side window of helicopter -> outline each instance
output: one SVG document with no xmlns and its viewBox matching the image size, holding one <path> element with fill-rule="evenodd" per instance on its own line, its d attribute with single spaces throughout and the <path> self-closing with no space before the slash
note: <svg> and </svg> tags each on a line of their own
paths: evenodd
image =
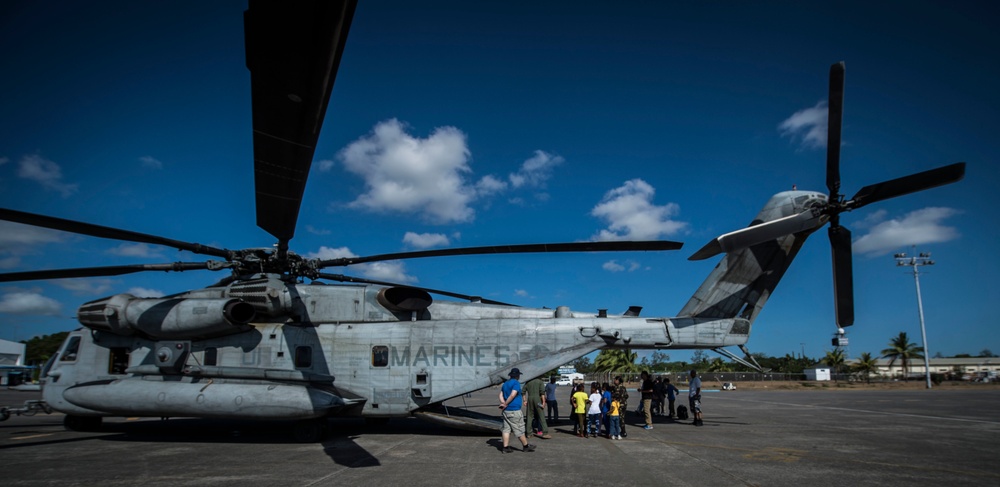
<svg viewBox="0 0 1000 487">
<path fill-rule="evenodd" d="M 77 336 L 73 336 L 68 343 L 65 348 L 61 356 L 61 361 L 65 362 L 72 361 L 76 361 L 78 352 L 81 340 L 81 337 Z"/>
<path fill-rule="evenodd" d="M 109 360 L 109 368 L 108 370 L 109 374 L 118 375 L 122 375 L 126 373 L 125 371 L 128 367 L 129 361 L 129 349 L 125 347 L 113 347 L 110 349 Z"/>
<path fill-rule="evenodd" d="M 386 367 L 388 364 L 389 350 L 387 346 L 372 346 L 372 365 L 375 367 Z"/>
<path fill-rule="evenodd" d="M 307 368 L 311 366 L 312 358 L 312 350 L 310 346 L 298 346 L 295 350 L 295 367 L 300 368 Z"/>
<path fill-rule="evenodd" d="M 216 366 L 218 359 L 218 349 L 215 347 L 207 347 L 204 352 L 204 364 L 207 366 Z"/>
</svg>

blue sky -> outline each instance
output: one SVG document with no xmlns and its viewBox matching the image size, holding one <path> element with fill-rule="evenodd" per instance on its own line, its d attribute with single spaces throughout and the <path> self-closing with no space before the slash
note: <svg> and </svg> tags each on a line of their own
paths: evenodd
<svg viewBox="0 0 1000 487">
<path fill-rule="evenodd" d="M 880 351 L 901 330 L 920 342 L 913 277 L 893 262 L 892 253 L 917 247 L 937 260 L 920 278 L 931 354 L 1000 352 L 1000 328 L 994 325 L 995 286 L 998 207 L 999 35 L 994 27 L 998 8 L 991 2 L 840 3 L 628 2 L 623 6 L 602 2 L 364 2 L 357 9 L 315 157 L 292 249 L 307 256 L 367 255 L 427 248 L 623 238 L 683 240 L 685 248 L 674 252 L 436 258 L 332 271 L 399 281 L 526 305 L 618 312 L 640 304 L 646 316 L 674 316 L 717 262 L 685 260 L 712 237 L 746 226 L 772 194 L 793 187 L 825 191 L 825 107 L 829 64 L 843 60 L 847 66 L 842 158 L 843 192 L 850 196 L 862 186 L 960 161 L 968 161 L 967 178 L 956 184 L 871 205 L 841 218 L 855 238 L 856 325 L 848 330 L 851 354 Z M 243 52 L 243 2 L 5 2 L 0 16 L 0 206 L 229 248 L 264 247 L 275 241 L 254 223 L 249 78 Z M 0 339 L 18 339 L 75 328 L 75 307 L 85 301 L 124 291 L 152 297 L 202 287 L 223 276 L 204 271 L 0 284 Z M 835 330 L 828 242 L 822 231 L 809 240 L 756 322 L 749 348 L 758 353 L 823 355 Z M 204 260 L 185 252 L 45 231 L 0 222 L 0 271 Z"/>
</svg>

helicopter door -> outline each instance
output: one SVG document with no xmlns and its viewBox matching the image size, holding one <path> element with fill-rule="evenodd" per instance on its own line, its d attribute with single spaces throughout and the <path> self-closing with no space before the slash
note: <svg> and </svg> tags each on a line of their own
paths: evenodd
<svg viewBox="0 0 1000 487">
<path fill-rule="evenodd" d="M 399 378 L 395 377 L 393 367 L 390 361 L 390 347 L 384 344 L 374 343 L 370 347 L 369 381 L 372 390 L 370 404 L 371 414 L 384 414 L 405 412 L 408 400 L 407 390 L 398 384 Z M 407 367 L 401 367 L 397 372 L 404 371 Z"/>
</svg>

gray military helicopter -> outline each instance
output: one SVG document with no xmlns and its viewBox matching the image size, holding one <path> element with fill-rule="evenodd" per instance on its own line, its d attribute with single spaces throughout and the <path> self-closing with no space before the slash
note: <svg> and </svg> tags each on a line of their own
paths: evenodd
<svg viewBox="0 0 1000 487">
<path fill-rule="evenodd" d="M 104 238 L 172 247 L 220 260 L 63 269 L 0 274 L 0 282 L 121 275 L 146 271 L 225 270 L 230 274 L 211 286 L 154 299 L 120 294 L 82 304 L 76 314 L 83 327 L 73 332 L 42 370 L 44 402 L 66 416 L 64 425 L 73 430 L 98 430 L 105 416 L 188 417 L 295 421 L 294 435 L 305 442 L 321 437 L 327 417 L 352 416 L 375 420 L 416 415 L 458 427 L 483 427 L 479 419 L 440 412 L 443 401 L 501 383 L 515 366 L 529 379 L 600 349 L 711 349 L 757 369 L 745 346 L 756 318 L 808 236 L 828 223 L 832 247 L 838 326 L 853 324 L 850 232 L 839 224 L 839 215 L 874 202 L 958 181 L 964 176 L 964 162 L 865 187 L 848 200 L 840 194 L 839 155 L 844 73 L 842 62 L 831 68 L 826 193 L 790 190 L 773 196 L 747 228 L 717 237 L 690 258 L 724 257 L 676 317 L 641 317 L 637 306 L 620 315 L 572 310 L 526 308 L 461 294 L 322 272 L 326 268 L 389 260 L 500 253 L 676 250 L 682 244 L 668 241 L 562 243 L 458 248 L 324 260 L 303 258 L 289 249 L 315 146 L 356 5 L 355 0 L 282 3 L 250 1 L 245 16 L 246 57 L 252 84 L 254 160 L 257 224 L 278 240 L 274 247 L 232 250 L 2 208 L 2 220 Z M 725 350 L 729 346 L 741 347 L 745 358 Z M 459 300 L 433 300 L 431 293 Z M 347 284 L 326 285 L 323 279 Z"/>
</svg>

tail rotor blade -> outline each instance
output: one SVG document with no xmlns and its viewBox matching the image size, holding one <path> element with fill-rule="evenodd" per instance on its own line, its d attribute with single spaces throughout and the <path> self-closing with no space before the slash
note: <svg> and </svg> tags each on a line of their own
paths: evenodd
<svg viewBox="0 0 1000 487">
<path fill-rule="evenodd" d="M 851 240 L 851 233 L 847 228 L 840 226 L 831 226 L 828 230 L 832 251 L 832 256 L 834 280 L 834 294 L 836 313 L 836 321 L 840 327 L 850 326 L 854 323 L 853 278 Z"/>
<path fill-rule="evenodd" d="M 839 193 L 841 183 L 839 166 L 840 158 L 841 136 L 844 97 L 845 67 L 844 61 L 830 66 L 830 79 L 828 109 L 827 165 L 826 183 L 830 193 L 831 201 L 834 201 Z"/>
<path fill-rule="evenodd" d="M 814 215 L 810 209 L 797 214 L 745 228 L 719 236 L 707 244 L 690 257 L 689 260 L 703 260 L 721 253 L 729 252 L 779 238 L 783 236 L 817 228 L 827 221 L 820 215 Z"/>
<path fill-rule="evenodd" d="M 899 178 L 863 187 L 851 198 L 850 205 L 851 209 L 859 208 L 871 203 L 956 182 L 964 178 L 965 170 L 965 162 L 953 164 Z"/>
</svg>

